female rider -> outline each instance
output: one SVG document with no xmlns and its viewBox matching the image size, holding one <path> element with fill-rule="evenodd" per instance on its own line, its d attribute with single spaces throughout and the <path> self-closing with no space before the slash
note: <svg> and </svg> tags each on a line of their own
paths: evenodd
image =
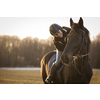
<svg viewBox="0 0 100 100">
<path fill-rule="evenodd" d="M 54 75 L 58 68 L 60 68 L 61 64 L 60 57 L 65 47 L 67 42 L 67 38 L 66 38 L 71 29 L 67 27 L 61 27 L 60 25 L 56 24 L 52 24 L 49 28 L 49 30 L 52 36 L 53 34 L 54 38 L 54 41 L 53 39 L 54 45 L 56 48 L 56 60 L 53 64 L 50 70 L 50 74 L 49 75 L 46 79 L 45 81 L 48 83 L 51 83 L 53 80 Z"/>
</svg>

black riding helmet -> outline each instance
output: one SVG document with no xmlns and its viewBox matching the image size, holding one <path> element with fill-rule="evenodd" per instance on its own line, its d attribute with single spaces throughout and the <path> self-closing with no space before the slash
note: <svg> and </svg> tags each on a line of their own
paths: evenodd
<svg viewBox="0 0 100 100">
<path fill-rule="evenodd" d="M 57 24 L 52 24 L 49 29 L 50 33 L 54 36 L 57 35 L 57 34 L 59 30 L 60 28 L 61 30 L 61 26 Z"/>
</svg>

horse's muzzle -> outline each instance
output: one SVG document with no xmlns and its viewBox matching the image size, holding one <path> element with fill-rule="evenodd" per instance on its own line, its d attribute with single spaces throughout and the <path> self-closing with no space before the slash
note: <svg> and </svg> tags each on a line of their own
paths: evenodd
<svg viewBox="0 0 100 100">
<path fill-rule="evenodd" d="M 68 64 L 69 62 L 69 58 L 68 60 L 67 56 L 61 56 L 61 59 L 62 63 Z"/>
</svg>

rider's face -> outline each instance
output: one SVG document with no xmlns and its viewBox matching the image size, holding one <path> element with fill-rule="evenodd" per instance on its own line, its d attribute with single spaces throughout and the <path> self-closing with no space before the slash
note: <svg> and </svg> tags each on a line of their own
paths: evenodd
<svg viewBox="0 0 100 100">
<path fill-rule="evenodd" d="M 63 34 L 61 30 L 59 30 L 57 35 L 55 36 L 61 38 L 63 37 Z"/>
</svg>

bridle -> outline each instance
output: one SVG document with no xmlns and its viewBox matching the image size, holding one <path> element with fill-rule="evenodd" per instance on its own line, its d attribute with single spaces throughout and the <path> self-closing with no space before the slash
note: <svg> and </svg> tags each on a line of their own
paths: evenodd
<svg viewBox="0 0 100 100">
<path fill-rule="evenodd" d="M 83 36 L 82 41 L 82 43 L 79 50 L 78 49 L 78 53 L 74 56 L 73 57 L 74 60 L 76 57 L 82 58 L 89 55 L 89 53 L 82 55 L 83 54 L 80 55 L 81 50 L 83 46 L 83 43 L 88 40 L 85 38 L 87 37 Z M 81 31 L 85 34 L 85 33 L 82 29 L 78 29 Z"/>
<path fill-rule="evenodd" d="M 83 63 L 83 57 L 88 56 L 89 56 L 89 53 L 82 55 L 84 54 L 80 54 L 82 48 L 85 41 L 87 41 L 86 37 L 83 35 L 82 39 L 82 43 L 76 55 L 72 57 L 74 58 L 68 63 L 72 65 L 79 74 L 80 76 L 84 76 L 84 75 L 87 70 L 87 66 L 85 72 L 83 74 L 78 70 L 76 66 L 76 62 L 75 59 L 77 58 L 81 58 L 82 60 L 82 65 Z M 79 30 L 85 34 L 85 33 L 86 32 L 81 29 L 79 29 Z M 74 61 L 74 65 L 73 63 Z"/>
</svg>

